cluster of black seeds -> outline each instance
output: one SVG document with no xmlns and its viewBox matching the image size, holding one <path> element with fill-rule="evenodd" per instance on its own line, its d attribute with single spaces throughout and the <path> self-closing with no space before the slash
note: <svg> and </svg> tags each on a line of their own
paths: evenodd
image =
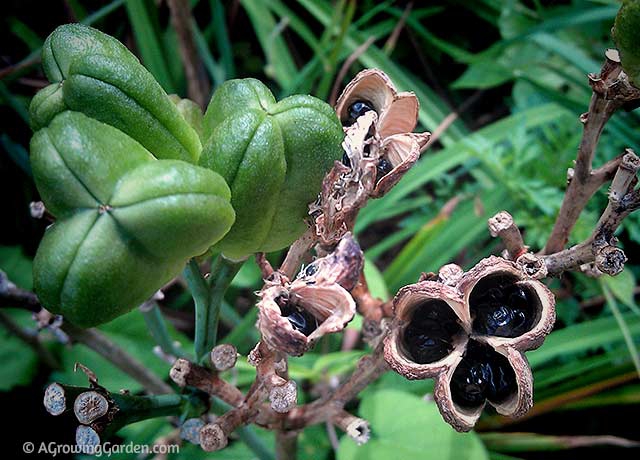
<svg viewBox="0 0 640 460">
<path fill-rule="evenodd" d="M 455 314 L 447 303 L 441 300 L 429 300 L 415 307 L 410 321 L 403 334 L 403 344 L 410 358 L 418 364 L 427 364 L 440 360 L 449 354 L 453 347 L 454 338 L 462 329 Z"/>
<path fill-rule="evenodd" d="M 506 400 L 517 391 L 517 385 L 515 373 L 505 356 L 501 355 L 488 346 L 471 340 L 468 345 L 462 360 L 455 370 L 450 384 L 452 399 L 456 405 L 466 408 L 477 408 L 487 399 L 493 403 L 500 404 Z"/>
<path fill-rule="evenodd" d="M 536 307 L 538 303 L 535 296 L 528 287 L 517 284 L 512 278 L 498 275 L 487 277 L 475 286 L 469 300 L 471 314 L 473 318 L 473 329 L 476 333 L 510 338 L 517 337 L 532 329 L 536 316 Z"/>
</svg>

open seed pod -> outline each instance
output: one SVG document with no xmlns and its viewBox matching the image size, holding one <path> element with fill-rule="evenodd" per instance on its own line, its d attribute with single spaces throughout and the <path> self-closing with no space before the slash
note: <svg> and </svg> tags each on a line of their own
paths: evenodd
<svg viewBox="0 0 640 460">
<path fill-rule="evenodd" d="M 487 343 L 497 349 L 512 347 L 520 351 L 534 349 L 540 346 L 548 333 L 552 330 L 555 320 L 555 300 L 553 295 L 543 283 L 529 277 L 514 263 L 499 257 L 492 256 L 481 261 L 463 276 L 458 286 L 463 295 L 464 303 L 468 306 L 472 324 L 472 337 L 484 337 Z"/>
<path fill-rule="evenodd" d="M 359 118 L 371 112 L 376 112 L 375 130 L 366 138 L 371 145 L 365 150 L 366 156 L 376 164 L 375 188 L 370 195 L 375 198 L 383 196 L 410 168 L 416 162 L 430 137 L 429 133 L 412 133 L 418 121 L 419 102 L 412 92 L 398 92 L 386 74 L 378 69 L 366 69 L 358 74 L 347 86 L 337 101 L 336 110 L 343 126 L 351 127 Z"/>
<path fill-rule="evenodd" d="M 415 94 L 411 92 L 398 92 L 388 76 L 383 72 L 377 69 L 365 69 L 359 73 L 345 88 L 336 103 L 336 111 L 343 126 L 349 126 L 354 123 L 356 119 L 368 110 L 373 110 L 377 113 L 379 118 L 378 131 L 382 137 L 413 131 L 417 123 L 419 104 Z"/>
<path fill-rule="evenodd" d="M 511 348 L 498 351 L 483 342 L 470 339 L 462 355 L 456 355 L 452 364 L 436 377 L 434 396 L 443 418 L 458 431 L 468 431 L 472 429 L 487 403 L 495 407 L 498 413 L 506 416 L 517 417 L 527 412 L 533 404 L 532 393 L 532 376 L 530 368 L 523 354 Z"/>
<path fill-rule="evenodd" d="M 264 341 L 274 349 L 295 356 L 303 355 L 322 335 L 342 330 L 355 314 L 355 302 L 347 290 L 354 288 L 363 265 L 363 253 L 348 232 L 333 252 L 305 267 L 292 283 L 285 282 L 280 286 L 276 285 L 266 286 L 260 294 L 258 326 Z"/>
<path fill-rule="evenodd" d="M 465 349 L 470 331 L 470 321 L 460 295 L 454 288 L 432 281 L 423 281 L 402 288 L 394 299 L 395 323 L 385 341 L 384 353 L 386 362 L 397 372 L 409 379 L 423 379 L 441 374 L 457 363 Z"/>
</svg>

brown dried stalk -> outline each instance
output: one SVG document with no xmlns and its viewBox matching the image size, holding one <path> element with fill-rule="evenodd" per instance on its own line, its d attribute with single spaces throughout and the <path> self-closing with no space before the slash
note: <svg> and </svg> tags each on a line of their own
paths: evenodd
<svg viewBox="0 0 640 460">
<path fill-rule="evenodd" d="M 623 270 L 626 257 L 621 249 L 615 247 L 616 241 L 614 234 L 623 219 L 633 211 L 640 207 L 640 191 L 634 189 L 637 179 L 636 174 L 640 166 L 640 159 L 628 148 L 620 163 L 609 192 L 609 202 L 590 238 L 583 242 L 571 248 L 543 257 L 550 275 L 556 275 L 568 270 L 575 270 L 586 264 L 593 263 L 599 272 L 615 276 Z"/>
<path fill-rule="evenodd" d="M 569 172 L 569 183 L 558 215 L 552 231 L 545 247 L 541 253 L 549 255 L 560 251 L 566 246 L 570 233 L 587 203 L 592 196 L 606 181 L 610 180 L 617 168 L 616 160 L 610 162 L 595 170 L 591 169 L 599 139 L 605 125 L 615 111 L 629 102 L 640 98 L 640 90 L 634 87 L 629 82 L 621 67 L 618 53 L 614 50 L 608 50 L 606 54 L 606 60 L 599 75 L 589 74 L 589 82 L 593 90 L 589 111 L 579 117 L 584 125 L 583 135 L 580 143 L 574 169 Z"/>
</svg>

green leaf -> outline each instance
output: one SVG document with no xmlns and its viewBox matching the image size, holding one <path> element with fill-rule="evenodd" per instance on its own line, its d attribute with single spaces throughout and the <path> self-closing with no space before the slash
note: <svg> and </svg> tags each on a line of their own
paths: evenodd
<svg viewBox="0 0 640 460">
<path fill-rule="evenodd" d="M 130 19 L 143 62 L 162 86 L 169 93 L 175 93 L 176 91 L 162 48 L 162 41 L 160 33 L 157 29 L 158 25 L 152 19 L 147 3 L 143 0 L 126 0 L 125 4 L 129 19 Z"/>
<path fill-rule="evenodd" d="M 19 246 L 0 246 L 0 269 L 5 272 L 10 280 L 18 286 L 24 289 L 31 290 L 33 285 L 32 270 L 32 260 L 26 257 Z"/>
<path fill-rule="evenodd" d="M 611 291 L 616 298 L 626 306 L 633 310 L 636 314 L 640 314 L 640 311 L 634 300 L 636 283 L 635 277 L 633 273 L 628 267 L 623 272 L 614 277 L 606 275 L 601 278 L 603 282 Z"/>
<path fill-rule="evenodd" d="M 481 441 L 475 433 L 458 433 L 443 421 L 435 403 L 404 392 L 389 390 L 384 390 L 372 394 L 364 398 L 360 406 L 359 415 L 370 422 L 372 434 L 370 441 L 362 446 L 357 446 L 348 436 L 343 436 L 337 455 L 337 460 L 377 460 L 423 458 L 427 452 L 429 457 L 440 460 L 455 460 L 459 459 L 472 460 L 489 459 Z"/>
<path fill-rule="evenodd" d="M 0 347 L 0 359 L 3 364 L 0 368 L 0 391 L 8 391 L 17 386 L 30 384 L 37 371 L 38 357 L 31 347 L 0 325 L 0 340 L 2 344 Z M 30 312 L 21 311 L 16 313 L 20 316 L 25 317 L 30 317 Z"/>
<path fill-rule="evenodd" d="M 515 77 L 512 70 L 491 59 L 492 60 L 484 60 L 471 64 L 461 77 L 450 86 L 455 89 L 465 89 L 469 88 L 482 89 L 490 88 L 504 83 Z"/>
</svg>

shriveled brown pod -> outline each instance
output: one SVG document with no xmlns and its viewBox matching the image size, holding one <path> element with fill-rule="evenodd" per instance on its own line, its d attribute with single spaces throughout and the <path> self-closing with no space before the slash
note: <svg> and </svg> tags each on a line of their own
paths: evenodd
<svg viewBox="0 0 640 460">
<path fill-rule="evenodd" d="M 468 306 L 472 324 L 472 337 L 491 336 L 491 345 L 495 348 L 513 347 L 517 350 L 524 351 L 539 347 L 548 333 L 552 330 L 555 320 L 555 297 L 543 283 L 530 277 L 515 263 L 496 256 L 491 256 L 480 262 L 463 276 L 458 285 L 458 289 L 462 292 L 464 303 Z"/>
<path fill-rule="evenodd" d="M 395 318 L 389 334 L 385 339 L 384 355 L 387 362 L 394 370 L 409 379 L 422 379 L 435 376 L 445 372 L 459 360 L 465 348 L 468 338 L 470 321 L 460 295 L 455 288 L 433 281 L 423 281 L 402 288 L 394 299 Z"/>
<path fill-rule="evenodd" d="M 355 302 L 347 290 L 354 287 L 363 264 L 362 250 L 348 233 L 332 253 L 315 261 L 304 269 L 292 283 L 285 282 L 280 286 L 275 285 L 265 288 L 260 294 L 258 326 L 265 342 L 274 349 L 295 356 L 301 355 L 311 347 L 315 341 L 324 335 L 342 330 L 355 314 Z"/>
</svg>

